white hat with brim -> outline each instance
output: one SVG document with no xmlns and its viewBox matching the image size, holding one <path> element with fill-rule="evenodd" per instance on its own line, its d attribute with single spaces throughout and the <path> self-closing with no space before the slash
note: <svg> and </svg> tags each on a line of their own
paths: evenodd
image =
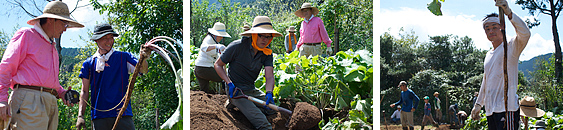
<svg viewBox="0 0 563 130">
<path fill-rule="evenodd" d="M 546 122 L 542 120 L 537 120 L 539 121 L 536 121 L 535 125 L 529 127 L 536 128 L 546 128 Z"/>
<path fill-rule="evenodd" d="M 217 36 L 226 37 L 230 38 L 231 36 L 226 32 L 226 28 L 224 24 L 219 22 L 216 22 L 213 27 L 214 28 L 208 28 L 208 32 L 209 32 L 214 35 Z"/>
<path fill-rule="evenodd" d="M 52 18 L 67 21 L 69 22 L 69 24 L 68 28 L 81 28 L 85 26 L 81 24 L 71 18 L 70 19 L 70 14 L 68 8 L 68 6 L 64 3 L 60 1 L 51 1 L 53 2 L 49 2 L 45 7 L 43 11 L 43 14 L 35 18 L 28 21 L 27 20 L 27 24 L 32 25 L 34 25 L 39 22 L 39 19 L 44 18 Z"/>
<path fill-rule="evenodd" d="M 273 29 L 270 18 L 266 16 L 256 16 L 254 19 L 251 29 L 240 34 L 241 35 L 250 37 L 252 33 L 253 34 L 274 34 L 274 37 L 281 37 L 282 35 L 282 34 Z"/>
<path fill-rule="evenodd" d="M 288 30 L 287 28 L 286 31 L 291 32 L 296 32 L 295 26 L 289 26 Z"/>
<path fill-rule="evenodd" d="M 542 117 L 545 113 L 546 112 L 540 109 L 536 108 L 536 103 L 534 98 L 533 97 L 525 96 L 520 102 L 520 115 L 528 117 Z"/>
<path fill-rule="evenodd" d="M 319 9 L 315 7 L 313 7 L 311 3 L 303 3 L 300 9 L 293 13 L 297 16 L 300 17 L 304 17 L 302 13 L 302 10 L 305 9 L 310 8 L 312 12 L 313 15 L 317 15 L 319 13 Z"/>
</svg>

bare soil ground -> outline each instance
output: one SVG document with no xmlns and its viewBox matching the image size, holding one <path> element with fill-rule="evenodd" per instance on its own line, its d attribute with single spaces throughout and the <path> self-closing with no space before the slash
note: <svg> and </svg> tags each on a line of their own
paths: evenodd
<svg viewBox="0 0 563 130">
<path fill-rule="evenodd" d="M 245 116 L 236 108 L 229 110 L 223 106 L 224 102 L 228 99 L 227 95 L 211 94 L 204 93 L 203 91 L 190 91 L 190 118 L 191 122 L 190 129 L 205 130 L 217 130 L 221 129 L 236 130 L 251 130 L 255 129 Z M 267 116 L 268 120 L 272 125 L 274 130 L 286 130 L 290 128 L 285 127 L 289 119 L 289 115 L 278 113 L 274 115 Z M 295 103 L 283 103 L 278 106 L 286 108 L 293 111 L 296 106 Z M 317 124 L 310 129 L 315 130 L 319 129 Z M 299 128 L 298 126 L 293 128 Z"/>
</svg>

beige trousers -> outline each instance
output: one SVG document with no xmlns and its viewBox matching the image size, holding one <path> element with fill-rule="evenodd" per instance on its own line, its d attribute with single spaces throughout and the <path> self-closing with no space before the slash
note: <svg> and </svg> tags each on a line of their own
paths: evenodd
<svg viewBox="0 0 563 130">
<path fill-rule="evenodd" d="M 413 112 L 409 112 L 401 111 L 401 119 L 400 117 L 402 127 L 414 127 L 413 114 Z"/>
<path fill-rule="evenodd" d="M 11 109 L 12 117 L 9 125 L 9 129 L 16 130 L 57 130 L 59 117 L 58 116 L 59 114 L 57 102 L 57 98 L 53 95 L 48 92 L 42 92 L 40 91 L 22 88 L 16 88 L 12 93 L 9 100 L 9 105 Z"/>
<path fill-rule="evenodd" d="M 307 56 L 305 57 L 312 56 L 321 55 L 323 53 L 321 49 L 321 45 L 323 44 L 315 45 L 317 46 L 307 45 L 304 44 L 300 46 L 299 51 L 300 53 L 299 54 L 300 58 L 302 56 Z"/>
</svg>

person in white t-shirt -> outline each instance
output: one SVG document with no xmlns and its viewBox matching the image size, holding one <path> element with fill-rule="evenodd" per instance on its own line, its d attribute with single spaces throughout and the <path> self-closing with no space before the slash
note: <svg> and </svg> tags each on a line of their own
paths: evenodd
<svg viewBox="0 0 563 130">
<path fill-rule="evenodd" d="M 393 124 L 394 123 L 400 124 L 400 120 L 401 106 L 397 106 L 397 110 L 395 111 L 394 112 L 391 116 L 391 120 Z"/>
<path fill-rule="evenodd" d="M 497 14 L 489 14 L 483 21 L 483 27 L 487 37 L 493 46 L 493 49 L 487 52 L 484 62 L 484 75 L 478 96 L 471 113 L 472 119 L 477 120 L 481 117 L 479 114 L 482 106 L 485 106 L 485 113 L 487 117 L 488 127 L 491 130 L 503 129 L 514 130 L 519 128 L 519 121 L 520 115 L 518 101 L 518 95 L 516 94 L 518 82 L 518 60 L 522 52 L 527 44 L 530 37 L 530 32 L 526 24 L 514 13 L 509 8 L 506 0 L 497 0 L 495 4 L 503 10 L 514 27 L 516 32 L 516 37 L 508 40 L 507 48 L 503 48 L 503 36 L 501 31 L 504 27 L 500 26 L 500 21 Z M 508 86 L 508 95 L 508 110 L 505 109 L 504 75 L 503 70 L 503 58 L 505 49 L 507 52 Z M 508 118 L 504 115 L 507 114 Z"/>
<path fill-rule="evenodd" d="M 209 88 L 209 81 L 222 82 L 223 80 L 219 77 L 214 68 L 214 64 L 217 59 L 221 53 L 225 50 L 225 46 L 219 43 L 224 37 L 231 37 L 226 31 L 225 24 L 218 22 L 214 24 L 213 28 L 209 28 L 207 35 L 201 43 L 200 48 L 197 59 L 195 61 L 195 68 L 194 73 L 199 84 L 201 90 L 207 93 L 214 94 L 214 90 Z"/>
</svg>

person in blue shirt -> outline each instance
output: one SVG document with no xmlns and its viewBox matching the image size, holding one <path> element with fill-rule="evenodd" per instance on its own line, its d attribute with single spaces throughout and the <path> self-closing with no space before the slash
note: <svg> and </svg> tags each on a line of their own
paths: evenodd
<svg viewBox="0 0 563 130">
<path fill-rule="evenodd" d="M 407 82 L 405 81 L 401 81 L 398 86 L 401 90 L 401 97 L 399 101 L 389 106 L 393 108 L 397 105 L 401 105 L 402 106 L 401 117 L 401 122 L 403 130 L 407 130 L 408 129 L 413 130 L 414 128 L 413 113 L 415 110 L 420 100 L 418 96 L 411 90 L 407 88 Z"/>
<path fill-rule="evenodd" d="M 424 115 L 423 120 L 421 126 L 421 130 L 423 130 L 425 126 L 428 123 L 426 122 L 431 122 L 433 124 L 437 127 L 438 127 L 438 123 L 433 120 L 431 113 L 431 109 L 432 107 L 430 103 L 429 104 L 429 99 L 431 99 L 427 96 L 426 96 L 423 98 L 425 103 L 424 106 Z"/>
<path fill-rule="evenodd" d="M 138 60 L 130 53 L 126 52 L 116 51 L 112 48 L 114 43 L 114 37 L 118 36 L 118 35 L 109 24 L 98 24 L 95 28 L 91 40 L 95 41 L 98 47 L 97 51 L 93 56 L 86 59 L 81 68 L 79 76 L 82 80 L 82 90 L 81 99 L 79 105 L 79 111 L 76 126 L 78 129 L 85 128 L 85 122 L 83 118 L 83 114 L 86 109 L 86 100 L 90 94 L 91 112 L 92 122 L 94 130 L 107 130 L 112 129 L 120 109 L 124 103 L 122 100 L 126 94 L 128 88 L 129 74 L 133 73 Z M 130 102 L 126 102 L 129 104 L 122 118 L 117 126 L 117 129 L 124 130 L 134 130 L 135 128 L 132 116 L 133 116 Z M 146 57 L 150 57 L 150 49 L 143 47 L 140 53 Z M 145 73 L 148 72 L 148 65 L 145 59 L 141 69 L 141 73 Z"/>
</svg>

